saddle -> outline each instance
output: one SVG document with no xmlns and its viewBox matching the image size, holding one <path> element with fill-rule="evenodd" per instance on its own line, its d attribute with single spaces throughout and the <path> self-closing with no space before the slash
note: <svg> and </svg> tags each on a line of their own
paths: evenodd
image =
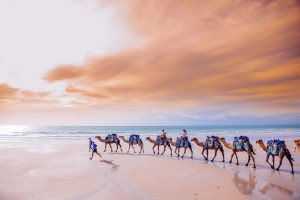
<svg viewBox="0 0 300 200">
<path fill-rule="evenodd" d="M 161 138 L 161 136 L 157 136 L 156 143 L 158 145 L 166 145 L 167 142 L 166 137 Z"/>
<path fill-rule="evenodd" d="M 279 154 L 281 149 L 285 150 L 284 149 L 286 148 L 285 141 L 277 139 L 273 139 L 275 140 L 269 140 L 267 143 L 267 152 L 268 154 L 277 155 Z"/>
<path fill-rule="evenodd" d="M 210 147 L 214 147 L 216 145 L 216 141 L 217 143 L 219 139 L 217 136 L 208 136 L 204 144 L 205 149 L 206 148 Z"/>
<path fill-rule="evenodd" d="M 110 134 L 106 137 L 106 141 L 107 140 L 110 142 L 114 142 L 118 141 L 118 139 L 117 134 Z"/>
<path fill-rule="evenodd" d="M 241 149 L 245 149 L 249 147 L 248 146 L 249 138 L 246 136 L 238 136 L 240 137 L 236 137 L 234 138 L 233 147 L 239 150 Z"/>
<path fill-rule="evenodd" d="M 178 137 L 176 141 L 176 146 L 177 148 L 184 147 L 189 147 L 190 145 L 190 141 L 189 143 L 187 136 L 186 138 L 182 138 Z"/>
<path fill-rule="evenodd" d="M 140 136 L 136 134 L 131 134 L 133 135 L 130 135 L 129 139 L 129 143 L 133 144 L 131 143 L 137 143 L 141 142 Z"/>
</svg>

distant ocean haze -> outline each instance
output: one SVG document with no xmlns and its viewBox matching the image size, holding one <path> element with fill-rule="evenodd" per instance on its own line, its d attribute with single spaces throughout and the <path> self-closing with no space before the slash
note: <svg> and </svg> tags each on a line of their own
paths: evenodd
<svg viewBox="0 0 300 200">
<path fill-rule="evenodd" d="M 81 139 L 85 139 L 99 135 L 104 136 L 108 134 L 116 133 L 119 135 L 129 136 L 131 134 L 140 134 L 142 138 L 149 136 L 154 137 L 162 133 L 162 128 L 167 132 L 169 137 L 175 138 L 181 134 L 183 129 L 186 129 L 190 138 L 195 137 L 203 140 L 208 135 L 214 135 L 224 137 L 229 140 L 236 136 L 244 135 L 249 136 L 251 140 L 256 139 L 274 139 L 272 138 L 287 139 L 300 138 L 300 125 L 222 125 L 216 126 L 0 126 L 0 138 L 40 138 L 60 138 Z"/>
</svg>

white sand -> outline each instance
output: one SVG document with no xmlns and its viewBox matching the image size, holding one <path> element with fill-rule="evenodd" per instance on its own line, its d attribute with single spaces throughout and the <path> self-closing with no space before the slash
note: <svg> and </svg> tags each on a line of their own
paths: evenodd
<svg viewBox="0 0 300 200">
<path fill-rule="evenodd" d="M 200 153 L 200 147 L 194 145 L 194 159 L 179 159 L 174 156 L 170 158 L 168 149 L 163 157 L 152 154 L 152 144 L 145 140 L 145 154 L 103 153 L 103 143 L 97 143 L 103 157 L 102 163 L 96 154 L 92 161 L 89 160 L 88 141 L 57 139 L 27 139 L 22 140 L 0 140 L 0 200 L 29 199 L 73 199 L 77 200 L 84 199 L 223 199 L 300 199 L 300 172 L 299 155 L 292 152 L 295 159 L 295 175 L 289 174 L 290 168 L 287 161 L 283 161 L 282 172 L 272 171 L 265 162 L 265 154 L 254 144 L 257 154 L 256 159 L 258 168 L 253 170 L 251 162 L 248 168 L 244 166 L 246 159 L 246 153 L 240 153 L 239 156 L 241 165 L 229 164 L 230 151 L 226 149 L 225 156 L 226 163 L 218 162 L 222 159 L 218 156 L 214 163 L 204 161 Z M 123 150 L 127 151 L 127 145 L 123 143 Z M 210 157 L 214 156 L 211 151 Z M 186 156 L 189 157 L 189 151 Z"/>
</svg>

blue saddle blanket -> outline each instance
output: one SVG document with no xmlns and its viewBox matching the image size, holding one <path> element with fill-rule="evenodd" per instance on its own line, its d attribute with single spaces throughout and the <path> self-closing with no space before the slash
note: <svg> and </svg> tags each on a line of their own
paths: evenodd
<svg viewBox="0 0 300 200">
<path fill-rule="evenodd" d="M 209 136 L 211 137 L 207 137 L 206 142 L 205 140 L 204 147 L 206 148 L 211 147 L 215 147 L 213 146 L 218 145 L 219 141 L 218 143 L 218 137 L 214 136 Z"/>
<path fill-rule="evenodd" d="M 235 137 L 234 140 L 233 144 L 233 148 L 240 150 L 242 149 L 246 149 L 250 148 L 249 143 L 249 138 L 246 136 L 241 136 L 239 137 Z"/>
<path fill-rule="evenodd" d="M 129 143 L 131 144 L 134 143 L 138 143 L 142 142 L 139 135 L 135 134 L 131 134 L 133 135 L 130 135 L 129 139 Z"/>
<path fill-rule="evenodd" d="M 269 154 L 278 155 L 280 153 L 280 149 L 282 149 L 286 148 L 285 145 L 285 141 L 279 140 L 280 139 L 276 139 L 272 140 L 269 140 L 267 143 L 267 153 Z"/>
<path fill-rule="evenodd" d="M 157 136 L 156 143 L 158 145 L 167 145 L 167 141 L 166 138 L 162 138 L 159 136 Z"/>
<path fill-rule="evenodd" d="M 177 148 L 184 147 L 189 147 L 190 145 L 190 141 L 189 143 L 188 138 L 177 138 L 176 142 L 176 146 Z"/>
<path fill-rule="evenodd" d="M 106 137 L 106 141 L 107 140 L 110 142 L 117 142 L 118 140 L 117 134 L 110 134 Z"/>
</svg>

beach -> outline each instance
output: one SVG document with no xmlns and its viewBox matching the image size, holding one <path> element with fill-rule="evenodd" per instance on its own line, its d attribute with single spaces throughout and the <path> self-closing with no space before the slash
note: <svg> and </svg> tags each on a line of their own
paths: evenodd
<svg viewBox="0 0 300 200">
<path fill-rule="evenodd" d="M 193 143 L 194 159 L 190 159 L 190 154 L 188 150 L 184 158 L 177 158 L 175 154 L 171 157 L 168 148 L 163 156 L 157 154 L 153 155 L 152 144 L 144 139 L 145 154 L 133 153 L 132 148 L 130 153 L 126 153 L 129 146 L 122 141 L 123 152 L 111 153 L 108 145 L 107 152 L 103 152 L 104 144 L 93 138 L 98 146 L 98 151 L 102 156 L 102 160 L 95 154 L 93 160 L 89 160 L 88 139 L 38 138 L 8 138 L 0 140 L 0 175 L 0 199 L 7 200 L 30 199 L 112 199 L 221 199 L 300 199 L 300 158 L 299 153 L 294 153 L 292 141 L 286 141 L 295 161 L 294 166 L 295 173 L 291 175 L 289 163 L 284 159 L 280 172 L 271 170 L 265 161 L 265 153 L 252 141 L 256 154 L 256 170 L 250 161 L 249 167 L 244 166 L 247 159 L 246 153 L 239 153 L 240 166 L 235 165 L 235 158 L 232 164 L 228 163 L 232 151 L 225 148 L 225 163 L 221 162 L 222 158 L 219 153 L 214 163 L 205 161 L 200 153 L 203 149 Z M 210 151 L 209 157 L 212 158 L 214 152 Z M 139 146 L 134 148 L 139 152 Z M 111 144 L 115 151 L 115 144 Z"/>
</svg>

